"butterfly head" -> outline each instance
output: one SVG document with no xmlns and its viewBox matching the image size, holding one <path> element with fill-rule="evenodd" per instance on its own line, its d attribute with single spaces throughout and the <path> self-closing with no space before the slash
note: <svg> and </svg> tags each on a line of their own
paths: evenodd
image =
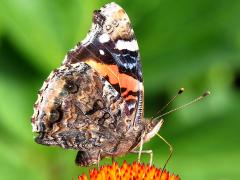
<svg viewBox="0 0 240 180">
<path fill-rule="evenodd" d="M 163 123 L 163 119 L 159 120 L 154 120 L 155 119 L 151 120 L 147 120 L 147 126 L 145 132 L 144 142 L 148 141 L 157 134 L 161 127 Z"/>
</svg>

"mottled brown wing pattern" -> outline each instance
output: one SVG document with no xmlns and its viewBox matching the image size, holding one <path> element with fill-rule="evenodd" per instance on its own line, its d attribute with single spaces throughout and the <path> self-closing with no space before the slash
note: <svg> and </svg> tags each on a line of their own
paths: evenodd
<svg viewBox="0 0 240 180">
<path fill-rule="evenodd" d="M 42 107 L 41 111 L 37 110 L 34 116 L 35 117 L 36 131 L 40 131 L 41 135 L 35 140 L 39 143 L 53 145 L 59 145 L 65 148 L 71 148 L 81 150 L 90 150 L 91 148 L 100 146 L 105 143 L 105 138 L 114 143 L 114 139 L 120 134 L 115 132 L 118 124 L 121 120 L 122 112 L 120 107 L 125 105 L 122 99 L 118 97 L 118 93 L 113 89 L 107 81 L 103 81 L 101 77 L 88 65 L 84 63 L 79 63 L 68 67 L 64 66 L 56 70 L 50 76 L 47 81 L 48 85 L 44 86 L 40 95 L 41 99 L 37 102 L 36 106 L 40 106 Z"/>
<path fill-rule="evenodd" d="M 126 116 L 125 111 L 127 105 L 116 90 L 112 87 L 110 83 L 103 78 L 93 69 L 86 63 L 81 62 L 67 66 L 63 66 L 53 72 L 49 77 L 46 84 L 41 90 L 41 93 L 37 102 L 35 112 L 32 119 L 33 129 L 35 132 L 39 132 L 39 136 L 35 139 L 37 143 L 47 145 L 55 145 L 70 149 L 75 149 L 80 151 L 79 154 L 82 155 L 81 151 L 90 153 L 92 161 L 88 162 L 89 164 L 96 163 L 99 151 L 103 152 L 102 157 L 121 154 L 130 150 L 133 145 L 140 136 L 140 134 L 129 131 L 131 127 L 131 120 Z"/>
</svg>

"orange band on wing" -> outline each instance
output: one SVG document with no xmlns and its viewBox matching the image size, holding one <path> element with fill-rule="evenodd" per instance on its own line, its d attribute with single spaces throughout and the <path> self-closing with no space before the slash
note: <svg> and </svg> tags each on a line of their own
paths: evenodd
<svg viewBox="0 0 240 180">
<path fill-rule="evenodd" d="M 95 59 L 87 59 L 85 62 L 95 69 L 98 73 L 104 77 L 108 76 L 109 78 L 109 83 L 113 85 L 118 84 L 119 84 L 120 88 L 124 88 L 127 90 L 121 93 L 122 98 L 123 96 L 127 95 L 129 91 L 137 92 L 139 89 L 139 81 L 128 75 L 127 74 L 119 73 L 119 70 L 117 65 L 110 65 L 97 62 Z"/>
<path fill-rule="evenodd" d="M 111 84 L 115 84 L 119 83 L 118 76 L 119 73 L 118 68 L 116 65 L 108 65 L 96 62 L 94 59 L 89 59 L 85 61 L 85 62 L 95 69 L 98 73 L 104 77 L 108 76 L 109 77 L 109 81 Z"/>
</svg>

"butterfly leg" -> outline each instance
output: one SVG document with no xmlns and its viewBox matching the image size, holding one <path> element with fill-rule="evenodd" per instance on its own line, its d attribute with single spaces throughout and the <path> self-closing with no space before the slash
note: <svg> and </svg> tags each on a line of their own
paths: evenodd
<svg viewBox="0 0 240 180">
<path fill-rule="evenodd" d="M 172 146 L 167 140 L 157 133 L 156 135 L 162 140 L 169 146 L 169 150 L 170 152 L 168 157 L 162 169 L 162 172 L 165 170 L 166 166 L 171 158 L 173 153 L 173 147 Z M 161 179 L 162 174 L 161 172 L 160 179 Z"/>
<path fill-rule="evenodd" d="M 97 161 L 97 165 L 98 169 L 100 169 L 100 165 L 101 155 L 102 150 L 99 150 L 98 155 Z"/>
<path fill-rule="evenodd" d="M 145 154 L 149 154 L 150 157 L 149 164 L 151 167 L 153 159 L 153 154 L 152 150 L 141 150 L 141 152 L 139 151 L 132 151 L 129 153 L 139 154 L 140 153 Z M 140 162 L 139 160 L 138 162 Z"/>
<path fill-rule="evenodd" d="M 143 144 L 143 138 L 145 134 L 142 134 L 140 142 L 140 146 L 139 151 L 135 151 L 138 152 L 138 157 L 137 161 L 140 162 L 142 150 Z M 134 152 L 134 151 L 133 150 L 133 152 Z"/>
</svg>

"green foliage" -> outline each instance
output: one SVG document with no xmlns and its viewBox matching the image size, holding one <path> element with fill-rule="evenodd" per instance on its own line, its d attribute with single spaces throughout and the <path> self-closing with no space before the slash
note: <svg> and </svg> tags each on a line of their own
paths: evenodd
<svg viewBox="0 0 240 180">
<path fill-rule="evenodd" d="M 160 132 L 167 139 L 172 143 L 175 153 L 168 166 L 169 170 L 180 175 L 184 179 L 235 179 L 239 176 L 240 146 L 239 142 L 240 112 L 240 23 L 239 19 L 240 1 L 235 0 L 229 1 L 204 0 L 190 1 L 184 0 L 180 1 L 176 0 L 164 1 L 154 0 L 150 1 L 136 0 L 126 1 L 117 1 L 129 13 L 140 47 L 144 74 L 145 88 L 145 113 L 148 118 L 156 113 L 179 88 L 185 86 L 186 92 L 173 103 L 169 109 L 176 107 L 190 100 L 208 89 L 212 92 L 211 96 L 200 102 L 184 110 L 165 117 L 165 123 Z M 92 17 L 92 12 L 108 1 L 72 0 L 68 1 L 26 0 L 0 0 L 0 179 L 70 179 L 89 169 L 74 166 L 75 151 L 65 150 L 55 147 L 47 147 L 36 144 L 33 140 L 34 135 L 31 131 L 30 118 L 32 114 L 32 108 L 37 96 L 37 91 L 51 70 L 59 66 L 66 52 L 85 36 L 90 26 Z M 154 149 L 154 165 L 162 166 L 168 155 L 168 147 L 156 137 L 145 145 L 143 149 Z M 121 162 L 125 157 L 129 161 L 137 160 L 134 155 L 129 155 L 117 159 Z M 149 158 L 144 156 L 142 161 L 147 162 Z M 109 163 L 109 160 L 105 160 L 101 163 Z"/>
</svg>

